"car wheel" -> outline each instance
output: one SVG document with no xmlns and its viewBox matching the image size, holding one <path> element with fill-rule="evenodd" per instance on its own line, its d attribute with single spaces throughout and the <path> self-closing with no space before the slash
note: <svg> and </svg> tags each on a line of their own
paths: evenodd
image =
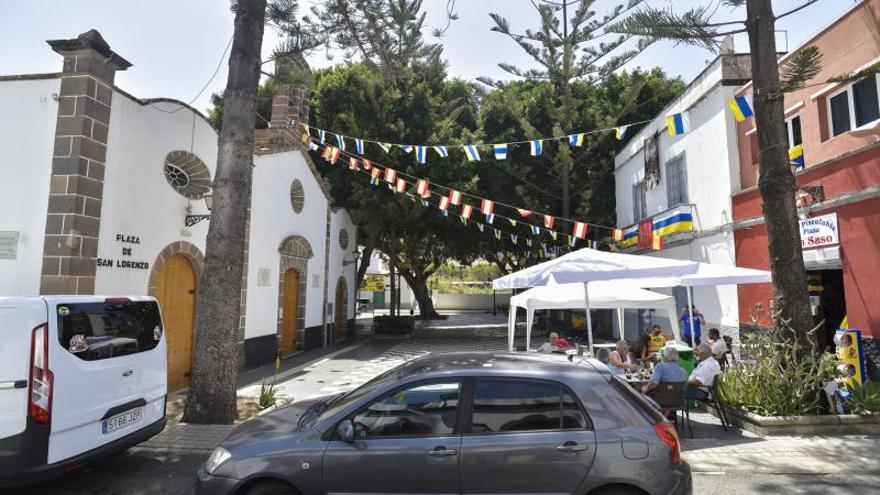
<svg viewBox="0 0 880 495">
<path fill-rule="evenodd" d="M 258 483 L 246 491 L 247 495 L 299 495 L 299 492 L 292 486 L 286 483 L 278 481 L 264 481 Z"/>
</svg>

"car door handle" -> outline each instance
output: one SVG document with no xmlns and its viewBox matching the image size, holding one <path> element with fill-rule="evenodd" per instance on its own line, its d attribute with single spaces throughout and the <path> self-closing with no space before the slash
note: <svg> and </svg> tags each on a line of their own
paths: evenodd
<svg viewBox="0 0 880 495">
<path fill-rule="evenodd" d="M 434 457 L 440 457 L 453 456 L 457 454 L 457 451 L 453 449 L 447 449 L 443 447 L 438 447 L 425 453 L 426 455 Z"/>
<path fill-rule="evenodd" d="M 587 450 L 589 448 L 585 445 L 580 445 L 573 441 L 569 441 L 557 446 L 557 450 L 563 452 L 579 452 Z"/>
</svg>

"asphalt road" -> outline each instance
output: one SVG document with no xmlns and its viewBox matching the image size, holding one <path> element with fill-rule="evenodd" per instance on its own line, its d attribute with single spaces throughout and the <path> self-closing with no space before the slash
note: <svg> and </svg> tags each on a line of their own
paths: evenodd
<svg viewBox="0 0 880 495">
<path fill-rule="evenodd" d="M 41 485 L 7 490 L 2 494 L 29 495 L 188 495 L 192 493 L 194 474 L 205 458 L 206 454 L 170 452 L 147 449 L 132 449 L 97 466 Z M 861 494 L 874 493 L 880 485 L 880 475 L 791 475 L 737 473 L 694 473 L 695 494 L 726 495 L 731 494 L 828 495 Z"/>
</svg>

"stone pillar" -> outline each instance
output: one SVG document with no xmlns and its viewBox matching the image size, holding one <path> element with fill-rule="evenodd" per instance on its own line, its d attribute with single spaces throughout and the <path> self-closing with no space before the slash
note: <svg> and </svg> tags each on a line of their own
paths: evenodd
<svg viewBox="0 0 880 495">
<path fill-rule="evenodd" d="M 277 56 L 275 62 L 275 71 L 278 82 L 272 102 L 272 111 L 270 127 L 275 128 L 284 128 L 287 124 L 288 119 L 292 118 L 298 123 L 308 123 L 309 115 L 309 100 L 311 91 L 309 85 L 312 75 L 311 71 L 306 61 L 300 53 L 290 53 Z"/>
<path fill-rule="evenodd" d="M 47 41 L 53 50 L 64 57 L 58 101 L 58 108 L 46 226 L 40 290 L 41 294 L 93 294 L 95 289 L 96 260 L 100 222 L 106 152 L 115 72 L 130 67 L 130 63 L 112 51 L 97 31 L 91 30 L 73 39 Z"/>
</svg>

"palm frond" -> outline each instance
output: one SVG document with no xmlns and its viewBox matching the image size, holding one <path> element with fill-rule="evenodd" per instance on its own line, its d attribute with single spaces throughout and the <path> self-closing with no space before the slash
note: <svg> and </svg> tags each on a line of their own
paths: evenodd
<svg viewBox="0 0 880 495">
<path fill-rule="evenodd" d="M 822 54 L 818 47 L 814 46 L 808 46 L 798 51 L 788 60 L 784 63 L 780 69 L 780 90 L 785 93 L 796 91 L 805 87 L 806 83 L 818 75 L 822 67 Z"/>
</svg>

